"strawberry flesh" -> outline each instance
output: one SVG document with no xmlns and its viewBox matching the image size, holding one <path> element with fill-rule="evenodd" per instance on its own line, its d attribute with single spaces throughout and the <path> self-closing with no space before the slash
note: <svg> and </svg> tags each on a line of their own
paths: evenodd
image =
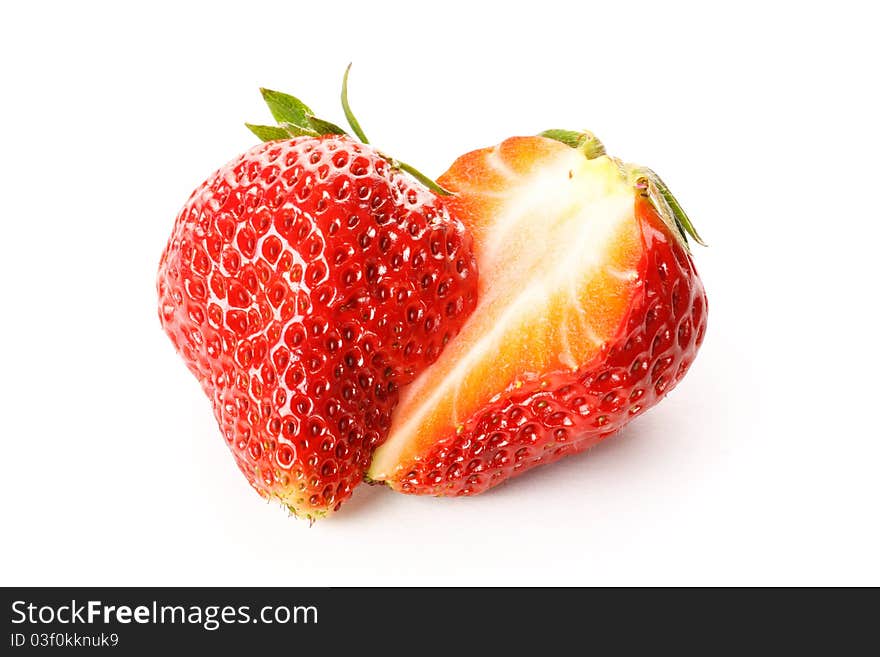
<svg viewBox="0 0 880 657">
<path fill-rule="evenodd" d="M 569 146 L 541 137 L 512 138 L 495 147 L 461 156 L 438 182 L 457 193 L 454 209 L 473 235 L 480 271 L 479 302 L 472 316 L 438 361 L 403 392 L 387 442 L 376 452 L 368 477 L 407 493 L 442 495 L 473 495 L 538 465 L 581 451 L 610 435 L 662 398 L 684 376 L 703 338 L 706 321 L 706 297 L 689 254 L 670 217 L 663 217 L 637 186 L 638 170 L 605 156 L 589 158 Z"/>
</svg>

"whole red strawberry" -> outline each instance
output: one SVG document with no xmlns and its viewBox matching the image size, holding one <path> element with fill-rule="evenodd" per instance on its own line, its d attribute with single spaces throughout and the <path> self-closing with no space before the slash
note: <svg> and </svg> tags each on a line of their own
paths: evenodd
<svg viewBox="0 0 880 657">
<path fill-rule="evenodd" d="M 662 181 L 651 171 L 606 156 L 600 143 L 591 134 L 550 130 L 542 136 L 511 138 L 495 147 L 472 152 L 459 158 L 438 181 L 457 194 L 451 206 L 473 235 L 480 272 L 479 303 L 460 334 L 437 361 L 404 392 L 393 417 L 392 432 L 375 456 L 368 476 L 407 494 L 472 495 L 532 468 L 593 446 L 657 403 L 685 375 L 704 337 L 707 313 L 706 297 L 687 246 L 687 234 L 700 241 L 686 215 Z"/>
<path fill-rule="evenodd" d="M 294 513 L 314 519 L 338 508 L 362 479 L 375 448 L 385 439 L 400 389 L 431 362 L 458 331 L 476 303 L 476 272 L 471 242 L 438 193 L 400 170 L 402 165 L 346 135 L 337 126 L 315 118 L 307 107 L 292 96 L 264 90 L 264 96 L 280 126 L 249 126 L 265 142 L 220 169 L 195 190 L 180 213 L 160 263 L 158 275 L 159 317 L 165 330 L 210 399 L 223 436 L 247 480 L 262 496 L 280 501 Z"/>
</svg>

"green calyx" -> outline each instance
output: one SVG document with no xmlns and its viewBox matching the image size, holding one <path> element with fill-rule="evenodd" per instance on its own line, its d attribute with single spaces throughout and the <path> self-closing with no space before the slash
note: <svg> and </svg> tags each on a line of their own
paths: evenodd
<svg viewBox="0 0 880 657">
<path fill-rule="evenodd" d="M 636 178 L 634 186 L 637 192 L 647 197 L 662 216 L 671 219 L 685 246 L 688 247 L 688 237 L 701 246 L 706 246 L 690 219 L 678 201 L 660 177 L 652 170 L 644 167 L 632 168 L 626 165 L 626 169 L 634 172 Z M 567 145 L 583 153 L 587 159 L 594 159 L 606 154 L 604 146 L 598 138 L 589 131 L 582 132 L 558 129 L 552 129 L 539 133 L 539 136 L 550 138 Z"/>
<path fill-rule="evenodd" d="M 553 139 L 569 146 L 583 153 L 587 159 L 593 159 L 606 154 L 604 146 L 598 138 L 592 133 L 588 131 L 581 132 L 561 129 L 551 129 L 540 133 L 539 136 Z"/>
<path fill-rule="evenodd" d="M 316 137 L 326 135 L 351 135 L 336 124 L 317 117 L 307 105 L 294 96 L 269 89 L 261 88 L 261 93 L 277 125 L 262 125 L 245 123 L 246 127 L 262 141 L 267 142 L 305 136 Z M 356 138 L 364 144 L 370 144 L 350 106 L 348 98 L 348 80 L 351 64 L 349 64 L 343 77 L 341 99 L 344 115 Z M 439 195 L 451 195 L 449 191 L 444 189 L 433 180 L 410 165 L 379 152 L 379 155 L 388 161 L 392 167 L 408 173 Z"/>
<path fill-rule="evenodd" d="M 634 188 L 641 194 L 647 197 L 661 215 L 665 217 L 672 217 L 676 228 L 687 248 L 689 237 L 702 246 L 707 246 L 700 236 L 687 214 L 662 179 L 651 169 L 643 167 L 635 170 L 637 177 Z"/>
<path fill-rule="evenodd" d="M 279 124 L 275 126 L 262 126 L 246 124 L 248 128 L 262 140 L 267 141 L 302 136 L 316 136 L 330 134 L 345 134 L 344 130 L 338 126 L 315 116 L 311 109 L 300 100 L 290 95 L 277 91 L 261 88 L 261 93 L 272 115 Z"/>
</svg>

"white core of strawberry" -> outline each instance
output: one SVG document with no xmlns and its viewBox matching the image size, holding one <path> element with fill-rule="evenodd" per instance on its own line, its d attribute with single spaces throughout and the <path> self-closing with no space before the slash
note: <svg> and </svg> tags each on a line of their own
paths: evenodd
<svg viewBox="0 0 880 657">
<path fill-rule="evenodd" d="M 468 387 L 468 377 L 479 375 L 512 340 L 528 349 L 540 350 L 547 345 L 557 345 L 551 359 L 558 368 L 575 369 L 582 365 L 583 340 L 591 341 L 590 350 L 602 345 L 603 337 L 592 327 L 589 313 L 582 305 L 583 291 L 599 273 L 631 281 L 637 276 L 637 271 L 615 268 L 607 259 L 608 250 L 623 222 L 632 222 L 634 192 L 630 180 L 617 161 L 605 156 L 589 160 L 575 149 L 565 149 L 549 163 L 524 175 L 511 170 L 495 153 L 488 160 L 496 171 L 510 182 L 498 191 L 478 192 L 499 202 L 491 217 L 461 218 L 474 232 L 480 276 L 478 305 L 461 332 L 445 349 L 439 359 L 402 392 L 387 441 L 375 452 L 369 476 L 378 481 L 391 476 L 408 444 L 418 436 L 425 420 L 442 400 L 452 399 L 449 427 L 467 420 L 469 410 L 460 403 L 461 390 Z M 572 344 L 568 334 L 576 331 L 578 344 Z"/>
</svg>

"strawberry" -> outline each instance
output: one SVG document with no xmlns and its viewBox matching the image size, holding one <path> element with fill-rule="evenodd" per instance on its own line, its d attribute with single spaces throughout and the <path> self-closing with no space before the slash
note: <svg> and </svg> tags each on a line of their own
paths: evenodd
<svg viewBox="0 0 880 657">
<path fill-rule="evenodd" d="M 707 300 L 687 245 L 687 234 L 700 241 L 685 213 L 654 172 L 606 156 L 600 143 L 590 134 L 555 130 L 533 137 L 516 137 L 460 157 L 437 182 L 457 194 L 449 210 L 461 217 L 473 236 L 480 272 L 478 305 L 461 332 L 437 361 L 404 392 L 393 416 L 390 437 L 376 452 L 368 476 L 405 493 L 457 496 L 478 493 L 534 467 L 592 447 L 658 402 L 685 375 L 705 335 Z"/>
<path fill-rule="evenodd" d="M 192 193 L 177 219 L 158 269 L 159 318 L 168 336 L 212 402 L 223 437 L 249 483 L 263 497 L 279 501 L 293 513 L 313 520 L 339 508 L 362 479 L 373 451 L 386 437 L 400 388 L 435 359 L 475 306 L 476 273 L 471 241 L 432 182 L 430 187 L 400 170 L 415 171 L 370 147 L 354 119 L 351 124 L 364 143 L 359 143 L 336 126 L 316 118 L 308 107 L 292 96 L 263 89 L 263 95 L 279 126 L 248 126 L 264 141 L 214 173 Z"/>
</svg>

